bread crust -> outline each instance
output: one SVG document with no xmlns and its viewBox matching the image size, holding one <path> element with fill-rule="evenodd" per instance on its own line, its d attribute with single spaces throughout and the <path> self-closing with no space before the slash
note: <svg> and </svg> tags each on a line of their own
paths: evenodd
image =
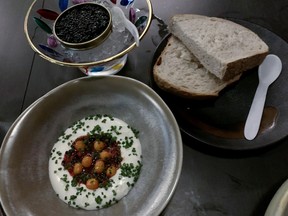
<svg viewBox="0 0 288 216">
<path fill-rule="evenodd" d="M 170 83 L 167 83 L 167 81 L 162 79 L 157 75 L 157 71 L 155 74 L 154 72 L 154 80 L 158 87 L 164 91 L 175 95 L 183 98 L 190 99 L 194 99 L 201 100 L 205 99 L 216 98 L 218 95 L 218 93 L 206 95 L 204 94 L 199 94 L 191 92 L 184 90 L 178 86 L 176 86 Z"/>
<path fill-rule="evenodd" d="M 227 73 L 226 71 L 224 78 L 223 76 L 223 80 L 229 80 L 233 78 L 235 76 L 246 71 L 255 67 L 261 64 L 267 55 L 268 54 L 268 50 L 267 52 L 257 54 L 253 56 L 237 60 L 238 61 L 231 62 L 227 64 Z"/>
</svg>

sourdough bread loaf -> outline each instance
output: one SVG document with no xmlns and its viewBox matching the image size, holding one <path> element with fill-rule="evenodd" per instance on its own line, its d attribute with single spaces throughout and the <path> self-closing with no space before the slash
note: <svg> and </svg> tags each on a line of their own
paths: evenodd
<svg viewBox="0 0 288 216">
<path fill-rule="evenodd" d="M 175 36 L 193 53 L 203 66 L 220 79 L 229 80 L 247 70 L 259 65 L 268 53 L 268 47 L 255 33 L 244 27 L 231 21 L 219 18 L 190 14 L 180 14 L 172 17 L 169 26 L 171 33 Z"/>
<path fill-rule="evenodd" d="M 154 79 L 157 85 L 163 90 L 185 98 L 202 99 L 218 96 L 219 92 L 232 82 L 234 82 L 240 78 L 240 75 L 235 76 L 232 80 L 226 81 L 221 80 L 211 73 L 205 68 L 201 64 L 193 54 L 187 49 L 183 43 L 173 36 L 171 36 L 168 41 L 166 46 L 158 58 L 153 68 L 153 73 Z"/>
</svg>

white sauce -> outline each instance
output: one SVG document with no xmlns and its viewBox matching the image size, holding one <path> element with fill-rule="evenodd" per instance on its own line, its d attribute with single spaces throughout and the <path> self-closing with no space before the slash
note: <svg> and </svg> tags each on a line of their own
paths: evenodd
<svg viewBox="0 0 288 216">
<path fill-rule="evenodd" d="M 77 122 L 66 130 L 62 136 L 61 135 L 52 149 L 49 161 L 49 175 L 52 186 L 58 197 L 69 205 L 73 207 L 89 210 L 93 210 L 109 206 L 114 203 L 115 203 L 125 196 L 134 185 L 139 174 L 131 177 L 121 175 L 121 169 L 126 165 L 132 163 L 134 167 L 140 171 L 141 165 L 141 147 L 139 139 L 135 135 L 132 129 L 122 120 L 112 117 L 96 115 L 96 116 L 85 118 Z M 75 139 L 90 132 L 97 125 L 101 126 L 101 131 L 110 133 L 117 138 L 117 141 L 120 141 L 120 149 L 122 158 L 121 165 L 114 176 L 110 178 L 111 182 L 111 186 L 106 189 L 104 188 L 99 188 L 95 190 L 87 189 L 86 184 L 78 184 L 75 188 L 70 184 L 73 178 L 69 173 L 61 164 L 66 151 L 70 149 L 72 144 Z M 132 146 L 127 148 L 125 141 L 125 137 L 133 140 Z M 116 126 L 118 134 L 113 129 L 111 132 L 111 126 Z"/>
</svg>

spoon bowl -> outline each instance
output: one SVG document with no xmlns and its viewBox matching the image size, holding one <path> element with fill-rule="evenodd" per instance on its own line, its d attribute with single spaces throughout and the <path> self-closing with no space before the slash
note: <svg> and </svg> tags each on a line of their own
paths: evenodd
<svg viewBox="0 0 288 216">
<path fill-rule="evenodd" d="M 267 56 L 263 62 L 259 67 L 259 82 L 261 82 L 269 85 L 275 81 L 278 77 L 279 76 L 282 69 L 282 64 L 280 59 L 278 56 L 270 54 L 270 55 Z"/>
</svg>

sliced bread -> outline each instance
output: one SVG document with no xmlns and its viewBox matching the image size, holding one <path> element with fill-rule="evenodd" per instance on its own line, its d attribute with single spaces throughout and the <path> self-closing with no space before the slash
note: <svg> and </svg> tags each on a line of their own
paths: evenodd
<svg viewBox="0 0 288 216">
<path fill-rule="evenodd" d="M 240 74 L 228 81 L 221 80 L 204 68 L 191 52 L 187 49 L 184 44 L 172 35 L 168 40 L 168 41 L 166 46 L 158 58 L 153 68 L 153 73 L 154 79 L 157 85 L 163 90 L 185 98 L 202 99 L 218 96 L 219 92 L 232 82 L 234 82 L 240 78 Z"/>
<path fill-rule="evenodd" d="M 190 14 L 180 14 L 172 17 L 169 26 L 171 33 L 179 39 L 199 60 L 203 66 L 220 79 L 229 80 L 233 78 L 237 75 L 260 64 L 268 53 L 268 46 L 252 31 L 238 24 L 231 21 L 219 18 Z"/>
</svg>

